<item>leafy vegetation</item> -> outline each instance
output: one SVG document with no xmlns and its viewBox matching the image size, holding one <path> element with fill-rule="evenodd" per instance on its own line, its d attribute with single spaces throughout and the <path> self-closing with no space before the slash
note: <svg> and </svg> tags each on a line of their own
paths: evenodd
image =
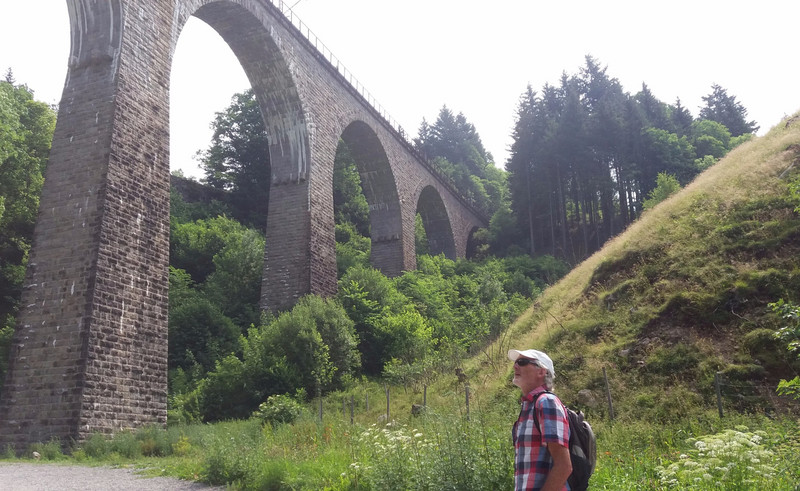
<svg viewBox="0 0 800 491">
<path fill-rule="evenodd" d="M 538 94 L 530 86 L 520 99 L 507 171 L 514 222 L 512 229 L 517 229 L 516 244 L 533 254 L 548 254 L 576 263 L 589 256 L 639 217 L 645 200 L 656 187 L 659 173 L 673 176 L 684 186 L 733 148 L 749 138 L 758 128 L 755 123 L 746 121 L 746 109 L 720 86 L 714 85 L 696 121 L 678 99 L 672 106 L 659 101 L 644 83 L 640 92 L 632 95 L 624 91 L 619 81 L 609 75 L 597 60 L 587 55 L 585 66 L 575 75 L 564 74 L 557 85 L 546 84 Z"/>
<path fill-rule="evenodd" d="M 655 489 L 712 486 L 725 489 L 793 489 L 800 478 L 800 433 L 793 399 L 774 396 L 778 377 L 789 395 L 795 390 L 800 361 L 795 356 L 800 269 L 800 181 L 796 168 L 800 136 L 797 118 L 742 146 L 756 127 L 746 121 L 744 108 L 717 86 L 707 101 L 710 112 L 696 122 L 683 107 L 660 104 L 646 88 L 631 98 L 589 58 L 586 70 L 537 96 L 530 90 L 523 97 L 509 176 L 494 168 L 468 120 L 444 108 L 432 128 L 423 123 L 417 144 L 446 175 L 492 211 L 490 227 L 477 233 L 476 262 L 427 255 L 424 224 L 418 219 L 418 269 L 390 279 L 369 266 L 369 223 L 357 170 L 343 141 L 337 150 L 334 185 L 339 292 L 334 298 L 304 297 L 292 310 L 272 316 L 257 309 L 264 244 L 258 211 L 232 198 L 192 204 L 173 192 L 170 260 L 169 427 L 93 436 L 70 450 L 72 460 L 90 463 L 137 463 L 158 473 L 243 489 L 500 489 L 510 487 L 513 452 L 508 432 L 518 407 L 505 354 L 510 346 L 540 346 L 557 361 L 557 392 L 588 415 L 598 436 L 599 462 L 591 485 L 601 489 Z M 256 107 L 246 93 L 217 122 L 221 130 L 207 167 L 222 190 L 233 193 L 243 168 L 224 135 Z M 630 223 L 630 227 L 569 273 L 567 264 L 544 251 L 572 260 L 585 256 Z M 64 459 L 60 441 L 36 446 L 44 460 Z M 714 380 L 720 380 L 725 419 L 716 414 Z M 624 151 L 626 138 L 632 138 L 641 151 L 632 162 Z M 373 425 L 389 412 L 381 401 L 392 392 L 390 425 Z M 615 420 L 601 401 L 606 390 L 614 397 Z M 344 406 L 362 399 L 351 425 Z M 0 335 L 0 347 L 9 345 L 11 319 Z M 411 416 L 424 397 L 427 407 Z M 555 194 L 536 188 L 549 183 Z"/>
<path fill-rule="evenodd" d="M 782 299 L 777 302 L 769 304 L 773 311 L 784 319 L 788 324 L 780 328 L 774 333 L 774 337 L 785 344 L 787 350 L 793 355 L 800 359 L 800 305 L 789 303 L 785 303 Z M 785 395 L 789 395 L 796 399 L 800 400 L 800 376 L 796 376 L 791 380 L 780 380 L 778 387 L 778 393 Z"/>
</svg>

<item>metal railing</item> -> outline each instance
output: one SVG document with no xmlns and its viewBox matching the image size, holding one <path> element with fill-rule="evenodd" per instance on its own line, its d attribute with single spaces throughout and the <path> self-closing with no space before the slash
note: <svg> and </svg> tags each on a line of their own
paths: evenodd
<svg viewBox="0 0 800 491">
<path fill-rule="evenodd" d="M 427 169 L 461 201 L 488 222 L 487 211 L 482 209 L 475 201 L 464 196 L 459 192 L 454 182 L 437 167 L 430 163 L 426 157 L 419 152 L 402 127 L 377 101 L 372 95 L 353 75 L 330 50 L 293 11 L 283 0 L 268 0 L 317 52 L 341 78 L 344 83 L 356 94 L 361 97 L 374 114 L 389 128 L 413 156 Z"/>
<path fill-rule="evenodd" d="M 344 79 L 371 107 L 376 112 L 397 132 L 407 141 L 403 128 L 388 113 L 366 89 L 327 47 L 293 11 L 283 0 L 269 0 L 283 15 L 317 51 Z"/>
</svg>

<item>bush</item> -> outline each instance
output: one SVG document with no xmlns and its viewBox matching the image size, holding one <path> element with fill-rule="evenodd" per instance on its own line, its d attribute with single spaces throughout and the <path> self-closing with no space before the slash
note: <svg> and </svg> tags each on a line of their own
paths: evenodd
<svg viewBox="0 0 800 491">
<path fill-rule="evenodd" d="M 649 193 L 648 198 L 643 201 L 643 210 L 649 210 L 659 203 L 665 200 L 681 188 L 679 181 L 675 176 L 665 173 L 659 173 L 657 177 L 657 186 Z"/>
<path fill-rule="evenodd" d="M 134 459 L 140 457 L 142 454 L 142 449 L 140 443 L 132 432 L 124 431 L 115 436 L 111 442 L 110 447 L 111 452 L 116 453 L 123 457 L 130 459 Z"/>
<path fill-rule="evenodd" d="M 148 457 L 162 457 L 172 454 L 172 446 L 169 440 L 169 436 L 166 431 L 152 425 L 142 428 L 136 432 L 136 438 L 140 443 L 140 447 L 142 455 Z"/>
<path fill-rule="evenodd" d="M 57 438 L 53 438 L 47 443 L 35 443 L 30 446 L 30 451 L 29 456 L 33 452 L 38 452 L 43 460 L 58 460 L 64 457 L 62 450 L 61 442 Z"/>
<path fill-rule="evenodd" d="M 300 417 L 303 411 L 303 406 L 288 395 L 273 395 L 268 397 L 266 402 L 260 404 L 258 410 L 253 413 L 253 417 L 258 419 L 273 426 L 280 424 L 291 424 Z"/>
<path fill-rule="evenodd" d="M 105 457 L 108 452 L 110 447 L 109 443 L 103 435 L 99 433 L 92 433 L 88 439 L 82 444 L 82 449 L 88 457 L 98 459 Z"/>
</svg>

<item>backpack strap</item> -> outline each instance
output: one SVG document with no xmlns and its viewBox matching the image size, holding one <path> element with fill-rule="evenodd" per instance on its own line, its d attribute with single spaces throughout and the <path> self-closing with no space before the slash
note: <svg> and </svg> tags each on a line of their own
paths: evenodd
<svg viewBox="0 0 800 491">
<path fill-rule="evenodd" d="M 538 401 L 539 397 L 546 393 L 549 394 L 554 395 L 558 400 L 564 410 L 565 414 L 568 420 L 568 413 L 566 407 L 557 395 L 552 392 L 548 390 L 546 390 L 539 393 L 534 397 L 532 402 L 533 408 L 533 418 L 537 429 L 541 436 L 541 428 L 539 424 L 538 419 L 536 407 L 536 402 Z"/>
</svg>

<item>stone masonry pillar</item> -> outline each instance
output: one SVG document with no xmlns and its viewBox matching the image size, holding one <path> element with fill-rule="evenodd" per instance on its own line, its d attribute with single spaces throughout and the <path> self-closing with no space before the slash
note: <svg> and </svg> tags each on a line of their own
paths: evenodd
<svg viewBox="0 0 800 491">
<path fill-rule="evenodd" d="M 93 432 L 112 433 L 121 429 L 166 422 L 169 213 L 168 99 L 172 8 L 171 0 L 68 0 L 71 26 L 71 58 L 54 136 L 13 344 L 9 370 L 0 402 L 0 449 L 11 444 L 20 452 L 33 442 L 83 440 Z"/>
</svg>

